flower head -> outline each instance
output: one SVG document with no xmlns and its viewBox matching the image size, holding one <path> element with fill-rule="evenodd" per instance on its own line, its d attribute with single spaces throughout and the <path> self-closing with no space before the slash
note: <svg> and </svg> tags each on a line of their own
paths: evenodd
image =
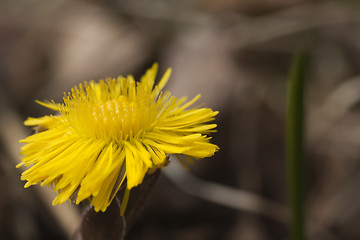
<svg viewBox="0 0 360 240">
<path fill-rule="evenodd" d="M 182 154 L 197 158 L 211 157 L 219 147 L 210 143 L 207 134 L 214 131 L 216 124 L 209 124 L 217 113 L 208 108 L 200 108 L 188 109 L 201 95 L 187 102 L 185 97 L 178 99 L 172 96 L 169 91 L 161 92 L 172 71 L 168 69 L 157 85 L 154 87 L 158 67 L 155 63 L 137 83 L 132 76 L 101 80 L 97 83 L 93 81 L 85 83 L 71 89 L 69 93 L 64 96 L 63 103 L 45 102 L 38 103 L 60 113 L 37 118 L 28 118 L 24 124 L 28 126 L 40 126 L 46 130 L 34 134 L 20 141 L 25 144 L 20 151 L 24 156 L 21 163 L 17 167 L 24 165 L 29 168 L 22 173 L 21 179 L 27 181 L 25 187 L 37 184 L 53 186 L 58 193 L 52 204 L 60 204 L 71 198 L 76 198 L 76 205 L 85 199 L 90 199 L 96 211 L 105 211 L 122 184 L 126 184 L 126 188 L 130 189 L 142 183 L 144 176 L 149 170 L 165 166 L 168 154 Z"/>
</svg>

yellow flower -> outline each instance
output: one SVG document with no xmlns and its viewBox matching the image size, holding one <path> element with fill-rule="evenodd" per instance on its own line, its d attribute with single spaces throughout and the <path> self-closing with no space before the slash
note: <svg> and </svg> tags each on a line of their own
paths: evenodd
<svg viewBox="0 0 360 240">
<path fill-rule="evenodd" d="M 126 184 L 128 190 L 142 183 L 145 174 L 150 170 L 165 166 L 168 154 L 182 154 L 197 158 L 211 157 L 219 148 L 215 145 L 210 143 L 207 134 L 214 131 L 216 124 L 209 124 L 217 113 L 209 108 L 187 108 L 200 98 L 200 94 L 187 103 L 185 97 L 178 99 L 174 97 L 167 91 L 163 93 L 162 89 L 169 79 L 171 70 L 167 70 L 158 85 L 154 86 L 158 67 L 155 63 L 137 83 L 132 76 L 114 79 L 87 82 L 71 89 L 69 93 L 64 96 L 63 103 L 43 102 L 38 103 L 59 113 L 59 115 L 51 115 L 38 118 L 28 118 L 24 124 L 28 126 L 40 126 L 46 130 L 39 132 L 20 141 L 26 144 L 21 148 L 22 162 L 17 167 L 24 165 L 30 168 L 22 173 L 21 179 L 27 181 L 25 187 L 37 184 L 53 186 L 58 193 L 52 204 L 60 204 L 71 198 L 76 198 L 76 205 L 85 199 L 90 199 L 95 211 L 105 211 L 122 184 Z"/>
</svg>

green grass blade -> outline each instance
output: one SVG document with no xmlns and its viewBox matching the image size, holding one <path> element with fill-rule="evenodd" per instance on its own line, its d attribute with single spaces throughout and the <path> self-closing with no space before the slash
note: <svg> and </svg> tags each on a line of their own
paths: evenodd
<svg viewBox="0 0 360 240">
<path fill-rule="evenodd" d="M 287 92 L 286 127 L 286 162 L 289 202 L 291 210 L 291 240 L 304 240 L 304 159 L 304 108 L 303 104 L 304 100 L 304 91 L 306 64 L 306 56 L 305 52 L 301 52 L 295 56 L 290 72 L 288 81 Z"/>
</svg>

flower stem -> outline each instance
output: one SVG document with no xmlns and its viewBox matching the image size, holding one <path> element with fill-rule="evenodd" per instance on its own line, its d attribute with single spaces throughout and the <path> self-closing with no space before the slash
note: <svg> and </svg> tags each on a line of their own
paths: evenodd
<svg viewBox="0 0 360 240">
<path fill-rule="evenodd" d="M 302 51 L 295 56 L 289 75 L 287 89 L 286 124 L 286 165 L 289 200 L 289 202 L 291 209 L 291 240 L 304 240 L 304 158 L 304 148 L 304 108 L 303 104 L 304 88 L 306 64 L 306 53 Z"/>
</svg>

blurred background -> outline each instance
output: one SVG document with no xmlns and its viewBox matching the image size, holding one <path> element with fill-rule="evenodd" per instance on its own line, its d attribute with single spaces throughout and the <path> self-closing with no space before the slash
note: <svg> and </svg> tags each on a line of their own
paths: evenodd
<svg viewBox="0 0 360 240">
<path fill-rule="evenodd" d="M 34 187 L 23 189 L 19 170 L 14 167 L 20 160 L 18 140 L 31 134 L 32 129 L 23 127 L 22 122 L 29 116 L 38 117 L 51 112 L 34 102 L 35 99 L 61 101 L 63 94 L 76 84 L 88 80 L 132 74 L 138 79 L 155 61 L 160 65 L 160 76 L 169 67 L 173 67 L 173 74 L 166 88 L 176 96 L 194 97 L 198 93 L 203 94 L 199 102 L 220 112 L 216 120 L 219 131 L 211 136 L 220 149 L 213 158 L 197 161 L 191 168 L 190 173 L 197 178 L 172 175 L 171 168 L 159 178 L 136 224 L 126 239 L 175 240 L 185 239 L 194 240 L 274 240 L 289 239 L 284 151 L 284 118 L 286 82 L 292 58 L 297 49 L 304 47 L 309 55 L 309 66 L 307 70 L 306 106 L 306 214 L 308 239 L 341 240 L 360 240 L 360 100 L 360 6 L 358 1 L 264 0 L 186 0 L 182 1 L 168 0 L 117 0 L 89 1 L 0 0 L 0 239 L 28 240 L 39 239 L 68 240 L 80 221 L 80 210 L 71 204 L 51 207 L 53 196 L 49 189 Z"/>
</svg>

